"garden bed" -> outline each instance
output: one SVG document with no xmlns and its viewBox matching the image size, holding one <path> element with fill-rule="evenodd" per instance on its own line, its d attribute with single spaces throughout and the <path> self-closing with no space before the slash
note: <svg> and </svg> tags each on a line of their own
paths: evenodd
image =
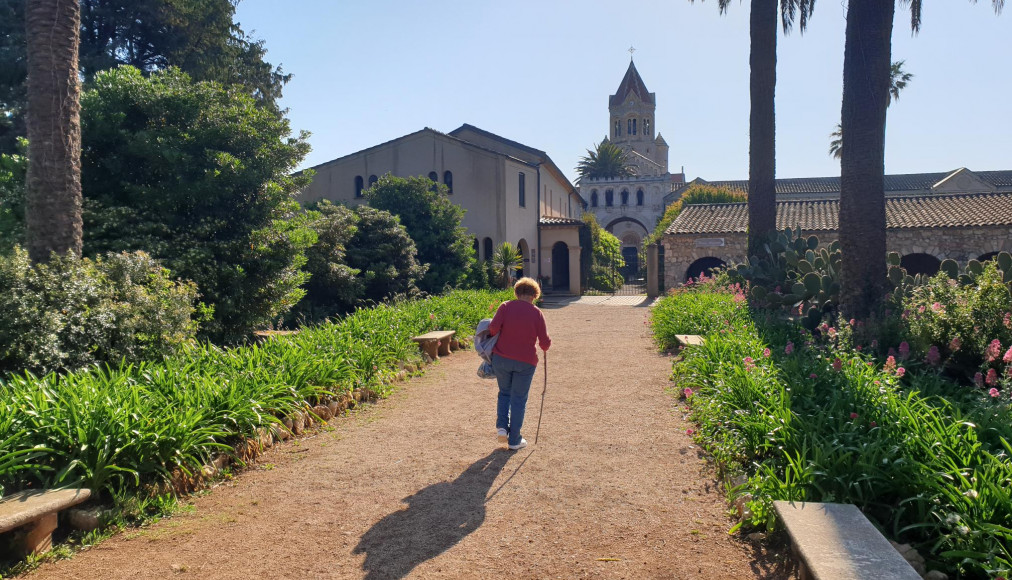
<svg viewBox="0 0 1012 580">
<path fill-rule="evenodd" d="M 675 334 L 696 333 L 705 335 L 705 344 L 687 349 L 672 374 L 698 425 L 697 437 L 737 486 L 731 490 L 745 527 L 774 528 L 773 500 L 854 503 L 888 538 L 916 546 L 932 567 L 963 578 L 1005 577 L 1012 566 L 1012 500 L 1010 496 L 1012 439 L 1008 397 L 950 382 L 933 366 L 912 361 L 911 371 L 893 356 L 884 361 L 858 351 L 850 338 L 853 329 L 843 326 L 812 335 L 793 323 L 749 312 L 742 289 L 721 289 L 713 285 L 668 296 L 655 308 L 651 322 L 660 348 L 673 348 Z"/>
</svg>

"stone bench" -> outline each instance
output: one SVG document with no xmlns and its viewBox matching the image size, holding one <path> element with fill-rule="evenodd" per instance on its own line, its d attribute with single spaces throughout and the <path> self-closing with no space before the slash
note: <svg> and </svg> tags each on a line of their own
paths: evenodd
<svg viewBox="0 0 1012 580">
<path fill-rule="evenodd" d="M 412 340 L 419 344 L 421 350 L 434 360 L 438 359 L 440 355 L 446 356 L 450 354 L 450 342 L 456 331 L 433 331 L 422 335 L 412 337 Z"/>
<path fill-rule="evenodd" d="M 21 543 L 25 555 L 49 551 L 52 545 L 52 532 L 57 528 L 57 513 L 61 510 L 71 507 L 88 499 L 91 495 L 91 489 L 76 489 L 46 490 L 29 490 L 15 493 L 0 499 L 0 534 L 23 528 L 26 534 Z"/>
<path fill-rule="evenodd" d="M 675 335 L 675 338 L 679 345 L 683 347 L 696 346 L 701 346 L 705 343 L 705 339 L 699 335 Z"/>
<path fill-rule="evenodd" d="M 773 501 L 774 508 L 790 537 L 793 550 L 800 561 L 800 579 L 805 580 L 869 580 L 873 579 L 908 580 L 920 580 L 921 576 L 861 512 L 855 505 L 847 504 Z"/>
</svg>

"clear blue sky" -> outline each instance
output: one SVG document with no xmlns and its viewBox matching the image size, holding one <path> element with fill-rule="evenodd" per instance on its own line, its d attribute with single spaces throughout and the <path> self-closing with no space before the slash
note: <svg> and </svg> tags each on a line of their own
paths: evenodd
<svg viewBox="0 0 1012 580">
<path fill-rule="evenodd" d="M 720 17 L 715 0 L 691 3 L 687 0 L 517 0 L 509 3 L 478 0 L 290 0 L 242 0 L 237 17 L 242 27 L 265 41 L 269 60 L 294 74 L 283 99 L 294 129 L 308 129 L 313 150 L 303 165 L 312 166 L 427 127 L 447 132 L 466 122 L 547 152 L 572 181 L 579 158 L 608 132 L 607 96 L 615 92 L 629 63 L 628 47 L 635 46 L 635 62 L 649 90 L 657 94 L 656 128 L 670 144 L 669 167 L 675 172 L 683 165 L 688 179 L 745 179 L 748 173 L 748 0 L 734 4 Z M 897 7 L 892 60 L 903 59 L 914 78 L 888 112 L 886 167 L 887 173 L 1012 169 L 1012 5 L 996 16 L 990 0 L 933 0 L 925 3 L 920 34 L 911 35 L 909 9 Z M 822 0 L 804 36 L 797 30 L 778 39 L 777 130 L 777 177 L 838 176 L 839 164 L 827 155 L 829 135 L 840 118 L 846 1 Z"/>
</svg>

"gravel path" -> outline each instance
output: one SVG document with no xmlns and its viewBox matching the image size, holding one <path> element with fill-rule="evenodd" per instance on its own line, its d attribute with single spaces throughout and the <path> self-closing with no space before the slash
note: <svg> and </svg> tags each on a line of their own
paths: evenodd
<svg viewBox="0 0 1012 580">
<path fill-rule="evenodd" d="M 193 510 L 139 530 L 129 530 L 66 561 L 45 564 L 30 579 L 262 578 L 470 578 L 624 578 L 633 579 L 786 578 L 777 555 L 729 536 L 725 503 L 710 470 L 685 432 L 689 426 L 666 391 L 671 360 L 655 352 L 645 323 L 646 307 L 574 304 L 544 308 L 553 342 L 548 359 L 549 382 L 539 443 L 533 445 L 545 365 L 540 365 L 532 387 L 524 433 L 532 446 L 514 453 L 497 446 L 494 427 L 496 383 L 476 378 L 477 354 L 461 351 L 445 358 L 380 403 L 331 422 L 332 429 L 270 449 L 254 468 L 192 500 Z"/>
</svg>

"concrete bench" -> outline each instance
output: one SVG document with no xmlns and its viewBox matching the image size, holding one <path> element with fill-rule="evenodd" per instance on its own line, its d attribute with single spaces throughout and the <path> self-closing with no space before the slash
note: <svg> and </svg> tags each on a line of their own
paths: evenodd
<svg viewBox="0 0 1012 580">
<path fill-rule="evenodd" d="M 789 534 L 794 552 L 800 561 L 800 579 L 805 580 L 869 580 L 873 579 L 908 580 L 920 580 L 921 576 L 860 511 L 855 505 L 847 504 L 774 501 L 774 509 Z"/>
<path fill-rule="evenodd" d="M 0 534 L 22 528 L 27 533 L 22 541 L 24 555 L 49 551 L 52 545 L 52 532 L 57 528 L 57 513 L 61 510 L 71 507 L 88 499 L 91 495 L 91 489 L 62 489 L 60 490 L 30 490 L 15 493 L 0 499 Z"/>
<path fill-rule="evenodd" d="M 705 343 L 705 339 L 699 335 L 675 335 L 675 338 L 679 345 L 683 347 L 696 346 L 701 346 Z"/>
<path fill-rule="evenodd" d="M 440 355 L 446 356 L 450 354 L 450 342 L 456 331 L 433 331 L 410 339 L 419 344 L 421 350 L 427 354 L 434 360 L 438 359 Z"/>
</svg>

